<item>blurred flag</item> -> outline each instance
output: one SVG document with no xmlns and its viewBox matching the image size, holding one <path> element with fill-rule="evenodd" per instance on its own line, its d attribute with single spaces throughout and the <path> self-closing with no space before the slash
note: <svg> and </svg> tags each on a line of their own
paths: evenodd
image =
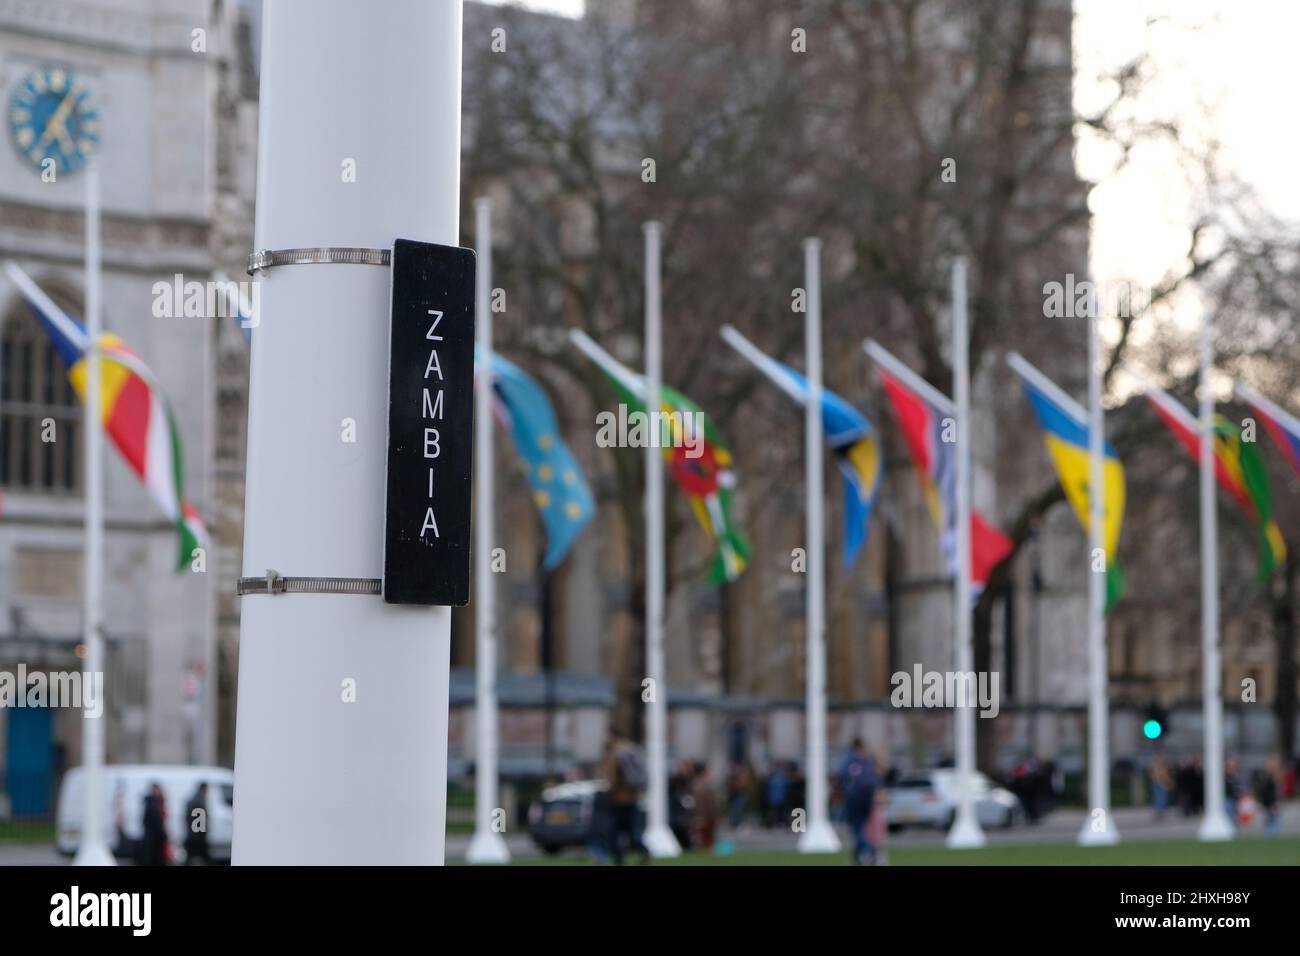
<svg viewBox="0 0 1300 956">
<path fill-rule="evenodd" d="M 208 546 L 208 532 L 198 512 L 183 498 L 182 449 L 175 421 L 152 372 L 115 334 L 103 333 L 100 339 L 101 395 L 100 408 L 103 426 L 125 461 L 142 481 L 166 517 L 177 524 L 180 548 L 177 570 L 183 570 L 193 558 L 193 549 Z M 82 325 L 59 309 L 19 267 L 12 263 L 5 264 L 8 273 L 26 299 L 34 315 L 69 368 L 69 379 L 84 402 L 87 370 L 85 358 L 88 337 Z"/>
<path fill-rule="evenodd" d="M 851 567 L 867 538 L 869 520 L 878 490 L 882 471 L 882 457 L 875 431 L 869 421 L 851 405 L 829 390 L 823 389 L 821 414 L 825 439 L 832 449 L 843 480 L 845 511 L 844 563 Z M 730 325 L 722 329 L 723 338 L 795 401 L 806 408 L 809 397 L 806 379 L 799 373 L 762 352 Z"/>
<path fill-rule="evenodd" d="M 1076 403 L 1036 368 L 1016 353 L 1010 353 L 1008 362 L 1019 377 L 1044 432 L 1044 441 L 1054 463 L 1063 489 L 1085 531 L 1089 531 L 1089 476 L 1090 472 L 1089 439 L 1086 410 Z M 1106 611 L 1110 610 L 1123 594 L 1123 572 L 1116 558 L 1116 551 L 1125 505 L 1125 468 L 1108 440 L 1103 449 L 1103 484 L 1104 544 L 1107 572 Z"/>
<path fill-rule="evenodd" d="M 538 384 L 518 367 L 494 352 L 492 358 L 493 412 L 500 424 L 510 432 L 517 450 L 525 465 L 534 500 L 547 534 L 547 546 L 542 565 L 545 570 L 551 570 L 559 564 L 594 514 L 594 500 L 582 470 L 561 437 L 551 402 Z"/>
<path fill-rule="evenodd" d="M 663 454 L 674 480 L 686 495 L 697 519 L 713 544 L 715 553 L 708 579 L 712 585 L 733 581 L 745 570 L 751 545 L 736 526 L 731 514 L 732 495 L 735 482 L 732 457 L 712 422 L 693 402 L 667 386 L 662 386 L 660 396 L 662 414 L 678 413 L 671 420 L 676 430 L 685 416 L 703 415 L 704 434 L 692 438 L 702 443 L 697 457 L 692 458 L 680 432 L 667 437 Z M 601 369 L 630 412 L 645 412 L 647 391 L 644 377 L 623 366 L 580 330 L 572 330 L 571 337 L 577 347 Z"/>
<path fill-rule="evenodd" d="M 879 345 L 873 342 L 868 346 L 911 455 L 932 516 L 938 529 L 949 573 L 956 573 L 956 445 L 954 435 L 944 432 L 953 429 L 951 402 Z M 972 507 L 971 514 L 971 578 L 973 594 L 978 595 L 985 586 L 992 571 L 1013 549 L 1013 542 Z"/>
<path fill-rule="evenodd" d="M 1272 516 L 1271 490 L 1265 467 L 1253 442 L 1241 442 L 1239 427 L 1220 415 L 1215 417 L 1214 432 L 1215 470 L 1218 481 L 1243 508 L 1259 530 L 1259 576 L 1262 581 L 1267 581 L 1285 558 L 1286 549 L 1280 530 Z M 1200 461 L 1200 432 L 1197 419 L 1173 397 L 1159 388 L 1148 387 L 1146 396 L 1159 416 L 1195 461 Z"/>
<path fill-rule="evenodd" d="M 1236 383 L 1236 393 L 1251 405 L 1255 412 L 1263 421 L 1266 430 L 1293 468 L 1300 474 L 1300 420 L 1289 414 L 1280 407 L 1244 384 Z"/>
</svg>

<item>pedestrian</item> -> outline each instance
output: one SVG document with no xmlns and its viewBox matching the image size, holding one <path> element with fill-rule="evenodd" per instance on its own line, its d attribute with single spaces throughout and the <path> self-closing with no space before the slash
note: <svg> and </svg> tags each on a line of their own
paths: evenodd
<svg viewBox="0 0 1300 956">
<path fill-rule="evenodd" d="M 166 811 L 165 798 L 160 784 L 154 782 L 144 798 L 142 828 L 143 832 L 140 846 L 139 861 L 140 865 L 166 866 L 170 861 L 170 845 L 166 831 Z"/>
<path fill-rule="evenodd" d="M 1173 785 L 1173 774 L 1164 756 L 1156 753 L 1148 767 L 1148 776 L 1150 781 L 1152 805 L 1157 822 L 1162 819 L 1169 806 L 1171 792 Z"/>
<path fill-rule="evenodd" d="M 649 853 L 642 840 L 638 817 L 639 802 L 647 783 L 645 766 L 640 750 L 612 730 L 607 740 L 602 775 L 605 781 L 609 823 L 607 849 L 612 860 L 617 866 L 623 863 L 625 840 L 629 849 L 640 854 L 643 863 L 649 863 Z"/>
<path fill-rule="evenodd" d="M 691 760 L 681 759 L 675 766 L 668 783 L 669 825 L 683 852 L 689 850 L 694 846 L 695 836 L 695 812 L 693 792 L 693 782 L 695 774 L 695 765 Z"/>
<path fill-rule="evenodd" d="M 1179 806 L 1182 816 L 1189 817 L 1195 813 L 1199 802 L 1199 797 L 1196 776 L 1196 769 L 1190 756 L 1181 762 L 1175 778 Z"/>
<path fill-rule="evenodd" d="M 876 763 L 861 739 L 855 739 L 838 775 L 845 813 L 852 837 L 852 862 L 858 865 L 874 862 L 875 850 L 868 837 L 867 826 L 875 801 L 875 793 L 878 781 L 878 771 Z"/>
<path fill-rule="evenodd" d="M 1224 770 L 1224 787 L 1225 811 L 1229 819 L 1236 825 L 1238 818 L 1238 803 L 1243 791 L 1241 776 L 1240 760 L 1238 756 L 1234 754 L 1226 758 Z"/>
<path fill-rule="evenodd" d="M 186 865 L 207 864 L 210 860 L 207 829 L 207 806 L 208 784 L 201 781 L 187 804 L 185 821 L 186 833 L 184 844 Z"/>
<path fill-rule="evenodd" d="M 1279 829 L 1279 799 L 1283 783 L 1282 764 L 1278 755 L 1274 754 L 1269 756 L 1264 767 L 1256 773 L 1254 789 L 1255 797 L 1265 816 L 1265 831 L 1270 834 L 1276 834 Z"/>
<path fill-rule="evenodd" d="M 720 813 L 718 796 L 715 784 L 707 764 L 701 762 L 696 764 L 691 789 L 694 807 L 694 823 L 695 839 L 702 850 L 711 850 L 714 845 L 717 824 Z"/>
<path fill-rule="evenodd" d="M 765 824 L 769 829 L 779 822 L 788 822 L 787 810 L 789 803 L 790 778 L 783 763 L 778 762 L 772 767 L 765 784 L 766 814 Z"/>
<path fill-rule="evenodd" d="M 733 831 L 740 829 L 744 823 L 748 808 L 751 778 L 748 768 L 743 764 L 735 764 L 732 769 L 728 779 L 728 822 Z"/>
</svg>

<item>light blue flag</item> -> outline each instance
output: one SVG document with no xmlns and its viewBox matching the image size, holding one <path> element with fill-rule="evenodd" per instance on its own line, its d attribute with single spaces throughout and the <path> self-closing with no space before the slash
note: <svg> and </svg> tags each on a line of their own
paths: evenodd
<svg viewBox="0 0 1300 956">
<path fill-rule="evenodd" d="M 530 376 L 495 352 L 492 359 L 494 414 L 510 433 L 526 469 L 534 501 L 547 532 L 547 546 L 542 566 L 550 571 L 562 561 L 574 541 L 592 518 L 595 510 L 594 500 L 584 474 L 560 435 L 553 408 L 544 391 Z M 476 348 L 476 364 L 480 358 Z"/>
</svg>

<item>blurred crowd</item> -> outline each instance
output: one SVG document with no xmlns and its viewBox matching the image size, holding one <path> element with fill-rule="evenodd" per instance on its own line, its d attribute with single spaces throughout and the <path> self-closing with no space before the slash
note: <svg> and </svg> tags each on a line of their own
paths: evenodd
<svg viewBox="0 0 1300 956">
<path fill-rule="evenodd" d="M 1248 773 L 1237 755 L 1229 755 L 1225 761 L 1225 811 L 1236 826 L 1247 827 L 1261 821 L 1266 832 L 1275 834 L 1280 828 L 1280 803 L 1295 796 L 1297 783 L 1297 767 L 1285 767 L 1280 756 L 1276 754 Z M 1200 814 L 1204 804 L 1204 771 L 1200 755 L 1190 756 L 1174 764 L 1158 753 L 1147 766 L 1147 777 L 1151 794 L 1150 804 L 1158 820 L 1173 808 L 1186 818 Z"/>
</svg>

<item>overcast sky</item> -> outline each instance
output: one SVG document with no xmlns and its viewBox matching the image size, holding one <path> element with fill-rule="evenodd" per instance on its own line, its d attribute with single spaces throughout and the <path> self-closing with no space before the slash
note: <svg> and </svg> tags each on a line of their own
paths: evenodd
<svg viewBox="0 0 1300 956">
<path fill-rule="evenodd" d="M 1288 0 L 1076 0 L 1076 102 L 1082 110 L 1100 93 L 1091 77 L 1149 47 L 1160 70 L 1144 101 L 1144 112 L 1177 116 L 1185 136 L 1196 139 L 1212 135 L 1221 142 L 1223 163 L 1251 182 L 1271 211 L 1300 220 L 1300 180 L 1290 168 L 1300 149 L 1300 125 L 1295 118 L 1294 91 L 1300 88 L 1300 61 L 1294 47 L 1300 32 L 1300 3 Z M 1170 151 L 1152 149 L 1137 154 L 1131 170 L 1103 180 L 1090 196 L 1093 219 L 1091 262 L 1095 278 L 1129 278 L 1152 285 L 1186 247 L 1193 197 L 1179 176 Z M 1077 156 L 1081 174 L 1094 181 L 1104 176 L 1108 161 L 1107 152 L 1082 141 Z M 1186 319 L 1194 299 L 1180 304 L 1179 319 Z"/>
</svg>

